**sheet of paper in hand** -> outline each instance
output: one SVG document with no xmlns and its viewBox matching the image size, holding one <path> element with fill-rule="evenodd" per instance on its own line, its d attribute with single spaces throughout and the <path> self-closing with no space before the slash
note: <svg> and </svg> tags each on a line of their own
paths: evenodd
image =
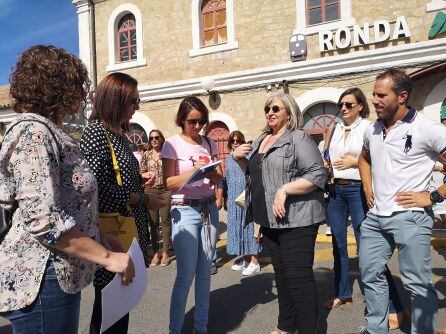
<svg viewBox="0 0 446 334">
<path fill-rule="evenodd" d="M 180 190 L 186 185 L 200 180 L 204 178 L 204 174 L 205 174 L 210 171 L 214 170 L 219 166 L 221 165 L 221 160 L 218 160 L 218 161 L 207 164 L 202 166 L 193 173 L 181 186 L 178 190 Z"/>
</svg>

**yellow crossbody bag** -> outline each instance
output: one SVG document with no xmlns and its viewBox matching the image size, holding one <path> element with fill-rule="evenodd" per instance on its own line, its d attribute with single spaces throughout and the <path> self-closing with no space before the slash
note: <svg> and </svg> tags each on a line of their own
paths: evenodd
<svg viewBox="0 0 446 334">
<path fill-rule="evenodd" d="M 121 243 L 125 251 L 127 252 L 134 238 L 138 236 L 135 218 L 120 215 L 117 211 L 116 213 L 99 213 L 99 228 L 101 233 L 108 233 L 114 235 Z M 122 181 L 119 168 L 113 146 L 105 130 L 105 132 L 112 157 L 113 167 L 115 172 L 118 185 L 122 187 Z M 131 207 L 128 203 L 126 207 L 129 212 L 131 212 Z"/>
</svg>

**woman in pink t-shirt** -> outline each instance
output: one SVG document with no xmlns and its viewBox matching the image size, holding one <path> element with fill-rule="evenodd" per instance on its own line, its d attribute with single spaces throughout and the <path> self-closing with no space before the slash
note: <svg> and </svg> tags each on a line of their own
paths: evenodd
<svg viewBox="0 0 446 334">
<path fill-rule="evenodd" d="M 172 239 L 177 261 L 177 273 L 171 299 L 169 334 L 180 334 L 184 320 L 185 307 L 191 283 L 195 277 L 195 296 L 196 304 L 194 333 L 198 334 L 207 332 L 210 286 L 210 274 L 212 251 L 215 247 L 218 218 L 218 212 L 215 204 L 214 189 L 216 185 L 222 181 L 222 172 L 220 167 L 205 174 L 205 178 L 181 187 L 184 182 L 201 166 L 217 160 L 217 150 L 214 142 L 210 139 L 199 134 L 208 121 L 208 110 L 202 101 L 196 97 L 185 97 L 180 105 L 176 118 L 176 124 L 183 129 L 181 133 L 168 139 L 163 146 L 161 153 L 163 165 L 163 176 L 167 190 L 172 190 L 171 214 L 172 226 Z"/>
</svg>

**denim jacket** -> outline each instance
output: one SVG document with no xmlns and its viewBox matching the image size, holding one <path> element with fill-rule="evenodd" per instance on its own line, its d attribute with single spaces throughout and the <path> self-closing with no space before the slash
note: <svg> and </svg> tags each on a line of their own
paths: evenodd
<svg viewBox="0 0 446 334">
<path fill-rule="evenodd" d="M 326 180 L 326 173 L 319 150 L 311 137 L 300 130 L 287 130 L 276 143 L 275 143 L 265 152 L 261 166 L 262 172 L 262 181 L 264 186 L 269 225 L 270 228 L 290 228 L 307 226 L 319 223 L 326 219 L 325 214 L 323 191 Z M 299 178 L 303 178 L 317 186 L 316 190 L 304 195 L 288 195 L 285 205 L 286 211 L 285 217 L 281 219 L 274 216 L 272 208 L 276 191 L 283 185 Z M 246 223 L 253 222 L 252 205 L 252 200 L 250 192 L 252 182 L 257 182 L 261 180 L 252 180 L 248 168 L 246 174 L 247 182 L 245 196 Z M 247 157 L 248 161 L 259 149 L 260 144 L 268 133 L 264 133 L 252 143 L 252 151 Z"/>
</svg>

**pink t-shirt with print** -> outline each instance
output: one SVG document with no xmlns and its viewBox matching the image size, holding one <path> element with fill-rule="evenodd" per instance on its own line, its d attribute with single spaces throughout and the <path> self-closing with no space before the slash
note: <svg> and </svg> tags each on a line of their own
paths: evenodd
<svg viewBox="0 0 446 334">
<path fill-rule="evenodd" d="M 202 145 L 191 144 L 187 142 L 179 135 L 176 135 L 166 140 L 161 151 L 161 157 L 167 159 L 175 160 L 175 175 L 178 175 L 189 172 L 193 169 L 195 162 L 201 160 L 208 164 L 212 160 L 211 155 L 217 155 L 217 149 L 215 144 L 212 139 L 208 138 L 211 145 L 210 149 L 207 142 L 202 136 Z M 184 199 L 199 199 L 208 197 L 214 195 L 214 187 L 208 179 L 203 179 L 190 184 L 186 185 L 179 191 L 177 190 L 172 192 L 172 195 L 179 195 L 184 196 Z"/>
</svg>

